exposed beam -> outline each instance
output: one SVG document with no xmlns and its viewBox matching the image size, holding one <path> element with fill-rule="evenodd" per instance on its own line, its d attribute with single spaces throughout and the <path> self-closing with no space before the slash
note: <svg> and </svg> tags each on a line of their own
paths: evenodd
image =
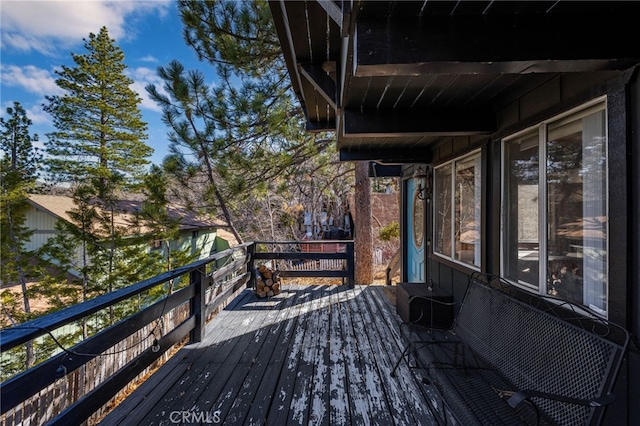
<svg viewBox="0 0 640 426">
<path fill-rule="evenodd" d="M 283 0 L 269 2 L 272 14 L 278 35 L 281 42 L 281 46 L 290 75 L 292 81 L 293 89 L 302 104 L 305 104 L 304 94 L 299 73 L 295 66 L 296 54 L 294 46 L 293 37 L 291 33 L 291 26 L 288 20 L 286 8 L 286 2 Z"/>
<path fill-rule="evenodd" d="M 321 95 L 331 106 L 335 111 L 336 107 L 336 87 L 335 83 L 323 68 L 323 64 L 306 63 L 304 64 L 299 64 L 299 71 L 302 76 L 308 80 Z"/>
<path fill-rule="evenodd" d="M 369 177 L 398 177 L 402 176 L 402 166 L 397 164 L 392 165 L 382 164 L 374 162 L 369 162 Z"/>
<path fill-rule="evenodd" d="M 336 125 L 335 120 L 330 120 L 326 122 L 311 121 L 307 120 L 306 127 L 306 131 L 314 133 L 320 132 L 331 131 L 336 131 Z"/>
<path fill-rule="evenodd" d="M 355 77 L 377 76 L 435 74 L 519 73 L 570 72 L 625 69 L 640 61 L 640 44 L 630 41 L 637 39 L 637 13 L 630 13 L 621 15 L 581 13 L 578 3 L 574 14 L 482 15 L 459 15 L 408 17 L 401 19 L 385 19 L 360 15 L 357 25 Z M 637 5 L 633 10 L 640 10 Z"/>
<path fill-rule="evenodd" d="M 386 147 L 388 148 L 372 147 L 343 148 L 339 149 L 340 161 L 373 161 L 392 164 L 429 163 L 431 159 L 430 151 L 426 149 L 416 149 L 404 146 L 402 147 Z"/>
<path fill-rule="evenodd" d="M 496 131 L 496 115 L 490 108 L 416 108 L 414 109 L 371 109 L 359 110 L 347 109 L 343 110 L 344 128 L 344 136 L 349 137 L 391 137 L 414 136 L 450 136 L 484 134 L 489 134 Z"/>
<path fill-rule="evenodd" d="M 319 4 L 337 25 L 340 29 L 341 37 L 347 37 L 349 34 L 351 7 L 350 0 L 340 0 L 337 2 L 333 0 L 318 0 Z"/>
</svg>

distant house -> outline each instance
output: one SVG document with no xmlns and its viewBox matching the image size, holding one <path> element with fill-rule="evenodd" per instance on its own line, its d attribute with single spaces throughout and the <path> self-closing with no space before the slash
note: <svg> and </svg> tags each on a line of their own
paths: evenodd
<svg viewBox="0 0 640 426">
<path fill-rule="evenodd" d="M 204 258 L 237 244 L 235 237 L 229 232 L 224 229 L 224 223 L 218 220 L 213 220 L 200 217 L 182 206 L 170 204 L 167 209 L 170 217 L 181 219 L 179 227 L 179 238 L 168 243 L 172 250 L 180 250 L 191 247 L 191 254 L 199 253 L 199 259 Z M 34 232 L 26 246 L 27 250 L 37 250 L 58 233 L 55 227 L 57 221 L 62 220 L 73 223 L 69 213 L 77 207 L 71 197 L 63 196 L 31 194 L 28 198 L 29 207 L 26 212 L 26 218 L 25 225 Z M 117 227 L 128 228 L 134 233 L 149 234 L 151 230 L 143 225 L 136 227 L 132 226 L 141 207 L 142 201 L 138 200 L 119 201 L 114 221 Z M 161 239 L 153 239 L 147 248 L 148 251 L 165 250 L 165 245 Z"/>
</svg>

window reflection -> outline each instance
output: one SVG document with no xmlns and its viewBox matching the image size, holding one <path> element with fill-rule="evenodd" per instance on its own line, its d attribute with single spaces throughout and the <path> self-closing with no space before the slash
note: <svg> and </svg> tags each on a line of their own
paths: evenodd
<svg viewBox="0 0 640 426">
<path fill-rule="evenodd" d="M 481 237 L 480 233 L 481 213 L 481 155 L 477 153 L 440 166 L 435 169 L 434 216 L 434 252 L 452 260 L 479 267 L 481 263 Z"/>
<path fill-rule="evenodd" d="M 605 310 L 605 290 L 607 281 L 606 264 L 606 243 L 607 237 L 606 214 L 606 157 L 604 131 L 604 110 L 583 117 L 549 126 L 547 148 L 547 176 L 548 258 L 549 278 L 548 293 L 601 310 Z"/>
<path fill-rule="evenodd" d="M 506 178 L 505 204 L 509 209 L 505 216 L 506 226 L 504 250 L 504 261 L 506 277 L 514 281 L 523 283 L 538 287 L 539 283 L 539 213 L 538 209 L 539 175 L 539 140 L 537 132 L 532 132 L 506 143 L 505 152 L 508 172 Z"/>
<path fill-rule="evenodd" d="M 414 193 L 413 208 L 413 230 L 414 244 L 416 248 L 421 248 L 424 240 L 424 226 L 425 222 L 424 207 L 424 201 L 418 196 L 418 192 Z"/>
<path fill-rule="evenodd" d="M 505 164 L 502 269 L 503 276 L 511 280 L 536 289 L 540 292 L 556 296 L 588 307 L 604 315 L 607 310 L 608 266 L 607 251 L 607 191 L 606 114 L 603 103 L 551 122 L 546 126 L 507 141 L 504 145 Z M 542 169 L 539 164 L 540 147 L 544 148 L 545 156 Z M 540 206 L 545 214 L 540 217 Z"/>
<path fill-rule="evenodd" d="M 435 169 L 435 181 L 434 204 L 435 209 L 434 232 L 435 243 L 434 248 L 435 252 L 448 256 L 452 256 L 451 231 L 451 211 L 452 201 L 451 190 L 452 168 L 450 164 Z"/>
</svg>

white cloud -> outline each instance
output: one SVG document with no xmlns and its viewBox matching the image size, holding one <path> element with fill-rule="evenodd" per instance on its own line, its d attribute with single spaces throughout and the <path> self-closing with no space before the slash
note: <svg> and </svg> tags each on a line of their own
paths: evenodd
<svg viewBox="0 0 640 426">
<path fill-rule="evenodd" d="M 2 76 L 2 84 L 11 87 L 20 87 L 29 92 L 40 95 L 56 95 L 64 92 L 56 85 L 54 76 L 47 70 L 31 65 L 21 67 L 13 65 L 1 65 L 0 69 Z"/>
<path fill-rule="evenodd" d="M 157 63 L 158 61 L 158 59 L 151 55 L 147 55 L 147 56 L 140 58 L 141 63 L 142 62 Z"/>
<path fill-rule="evenodd" d="M 136 68 L 129 68 L 126 72 L 128 76 L 134 80 L 134 83 L 130 86 L 132 90 L 138 93 L 142 99 L 140 106 L 141 108 L 157 112 L 161 112 L 161 108 L 150 98 L 146 90 L 146 86 L 149 84 L 155 85 L 159 92 L 165 94 L 163 87 L 163 80 L 156 75 L 156 70 L 145 67 L 138 67 Z"/>
<path fill-rule="evenodd" d="M 26 108 L 27 115 L 34 125 L 51 125 L 52 123 L 49 114 L 44 111 L 41 104 L 45 102 L 44 98 L 40 104 L 33 105 L 27 109 Z"/>
<path fill-rule="evenodd" d="M 2 37 L 1 44 L 2 48 L 12 48 L 24 51 L 34 50 L 47 55 L 55 55 L 59 49 L 65 49 L 78 44 L 91 33 L 98 33 L 102 26 L 109 28 L 109 35 L 118 42 L 135 37 L 135 18 L 143 14 L 154 13 L 164 16 L 170 4 L 170 0 L 156 1 L 135 1 L 131 0 L 117 1 L 68 1 L 60 0 L 38 1 L 26 1 L 3 1 L 1 19 Z"/>
</svg>

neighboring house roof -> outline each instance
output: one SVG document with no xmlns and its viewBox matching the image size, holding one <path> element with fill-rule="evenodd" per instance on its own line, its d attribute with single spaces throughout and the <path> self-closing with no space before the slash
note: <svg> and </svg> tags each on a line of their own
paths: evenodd
<svg viewBox="0 0 640 426">
<path fill-rule="evenodd" d="M 34 206 L 68 222 L 73 223 L 69 213 L 77 207 L 72 197 L 52 195 L 31 194 L 28 198 L 29 203 Z M 205 218 L 182 206 L 170 203 L 167 208 L 169 217 L 176 219 L 181 219 L 179 227 L 181 231 L 227 227 L 222 220 Z M 118 202 L 116 208 L 117 212 L 114 219 L 116 226 L 123 227 L 131 227 L 136 221 L 136 213 L 140 210 L 143 200 L 126 200 Z M 133 229 L 141 233 L 151 232 L 151 228 L 141 225 Z M 231 239 L 221 235 L 220 237 L 226 239 L 232 244 L 235 240 L 229 232 Z"/>
</svg>

